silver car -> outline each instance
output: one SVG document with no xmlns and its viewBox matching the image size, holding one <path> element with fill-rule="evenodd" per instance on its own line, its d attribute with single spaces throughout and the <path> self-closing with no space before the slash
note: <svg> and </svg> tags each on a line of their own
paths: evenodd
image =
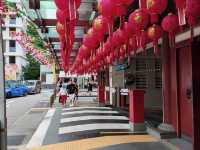
<svg viewBox="0 0 200 150">
<path fill-rule="evenodd" d="M 28 93 L 31 94 L 36 94 L 41 92 L 41 81 L 37 80 L 29 80 L 25 81 L 25 83 L 28 88 Z"/>
</svg>

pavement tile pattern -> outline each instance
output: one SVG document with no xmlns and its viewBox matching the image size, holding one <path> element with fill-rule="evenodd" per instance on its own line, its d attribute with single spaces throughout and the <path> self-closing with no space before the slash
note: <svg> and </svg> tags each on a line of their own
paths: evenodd
<svg viewBox="0 0 200 150">
<path fill-rule="evenodd" d="M 88 138 L 97 137 L 101 136 L 101 132 L 129 132 L 130 130 L 129 121 L 127 117 L 112 109 L 113 108 L 105 107 L 74 107 L 70 108 L 63 108 L 61 112 L 61 116 L 59 130 L 58 129 L 59 141 L 62 142 L 69 141 Z"/>
</svg>

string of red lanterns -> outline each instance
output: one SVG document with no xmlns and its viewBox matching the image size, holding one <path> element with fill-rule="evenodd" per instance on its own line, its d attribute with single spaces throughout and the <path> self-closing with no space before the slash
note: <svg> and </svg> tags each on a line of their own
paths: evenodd
<svg viewBox="0 0 200 150">
<path fill-rule="evenodd" d="M 84 37 L 83 44 L 80 48 L 79 52 L 73 65 L 70 71 L 73 73 L 81 74 L 88 73 L 96 73 L 112 64 L 117 60 L 122 60 L 126 57 L 136 54 L 138 48 L 142 48 L 145 53 L 146 45 L 150 42 L 152 42 L 154 47 L 154 52 L 156 56 L 159 54 L 158 41 L 163 35 L 163 30 L 169 34 L 170 44 L 173 49 L 175 42 L 175 34 L 178 29 L 179 25 L 182 25 L 184 16 L 181 9 L 186 9 L 186 16 L 190 25 L 193 26 L 197 23 L 200 15 L 200 2 L 197 0 L 176 0 L 178 11 L 178 16 L 174 14 L 170 13 L 165 17 L 163 19 L 161 24 L 159 24 L 159 17 L 166 9 L 168 4 L 168 0 L 141 0 L 140 2 L 141 8 L 138 9 L 131 13 L 128 19 L 128 22 L 124 22 L 123 18 L 126 14 L 127 6 L 134 2 L 133 0 L 116 0 L 115 2 L 112 0 L 100 0 L 98 6 L 100 14 L 94 21 L 92 26 Z M 115 16 L 121 17 L 120 21 L 121 21 L 119 29 L 113 32 L 113 27 L 112 27 Z M 103 42 L 106 34 L 110 35 L 107 38 L 106 42 Z M 184 5 L 179 5 L 181 1 L 185 1 Z"/>
<path fill-rule="evenodd" d="M 77 24 L 78 18 L 78 14 L 77 10 L 80 6 L 81 2 L 81 0 L 54 0 L 55 3 L 57 7 L 56 15 L 57 19 L 56 29 L 59 34 L 60 38 L 61 46 L 61 51 L 63 63 L 62 65 L 65 72 L 67 73 L 69 70 L 69 57 L 71 53 L 73 47 L 74 41 L 74 35 L 75 25 Z"/>
</svg>

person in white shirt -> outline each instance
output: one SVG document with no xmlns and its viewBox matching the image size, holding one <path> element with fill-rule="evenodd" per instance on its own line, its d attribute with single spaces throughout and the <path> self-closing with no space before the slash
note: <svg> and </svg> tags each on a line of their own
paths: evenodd
<svg viewBox="0 0 200 150">
<path fill-rule="evenodd" d="M 66 105 L 67 95 L 67 91 L 65 86 L 63 84 L 62 87 L 61 87 L 59 92 L 58 95 L 59 97 L 60 95 L 60 99 L 63 106 L 64 108 Z"/>
</svg>

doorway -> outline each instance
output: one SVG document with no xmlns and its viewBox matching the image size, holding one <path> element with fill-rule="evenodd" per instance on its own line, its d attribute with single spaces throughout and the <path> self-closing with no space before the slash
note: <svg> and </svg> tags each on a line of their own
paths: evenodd
<svg viewBox="0 0 200 150">
<path fill-rule="evenodd" d="M 191 52 L 189 46 L 187 46 L 177 49 L 177 71 L 178 91 L 178 102 L 179 112 L 178 116 L 179 120 L 178 119 L 179 127 L 179 136 L 183 138 L 186 138 L 192 141 L 193 131 L 193 123 L 192 98 L 192 61 Z"/>
</svg>

